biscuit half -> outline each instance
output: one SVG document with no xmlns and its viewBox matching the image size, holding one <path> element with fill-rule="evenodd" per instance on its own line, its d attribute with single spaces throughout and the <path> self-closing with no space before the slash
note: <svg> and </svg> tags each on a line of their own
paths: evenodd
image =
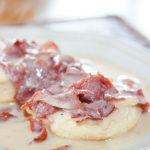
<svg viewBox="0 0 150 150">
<path fill-rule="evenodd" d="M 70 116 L 69 112 L 64 112 L 66 111 L 60 112 L 59 112 L 53 115 L 53 120 L 51 124 L 51 130 L 55 135 L 72 139 L 94 140 L 102 140 L 106 139 L 111 138 L 117 135 L 128 132 L 131 129 L 135 126 L 140 118 L 141 114 L 141 113 L 140 109 L 135 106 L 129 105 L 120 104 L 118 105 L 117 103 L 118 108 L 111 114 L 107 117 L 102 120 L 88 120 L 84 121 L 81 123 L 77 124 L 74 118 L 73 120 Z"/>
<path fill-rule="evenodd" d="M 15 93 L 15 89 L 12 83 L 9 79 L 8 77 L 2 68 L 0 68 L 0 103 L 9 102 L 13 102 L 16 100 L 14 99 Z"/>
</svg>

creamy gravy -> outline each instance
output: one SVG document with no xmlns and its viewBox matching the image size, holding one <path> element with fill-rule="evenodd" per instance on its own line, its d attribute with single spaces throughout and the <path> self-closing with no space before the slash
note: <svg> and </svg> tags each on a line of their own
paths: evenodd
<svg viewBox="0 0 150 150">
<path fill-rule="evenodd" d="M 54 136 L 54 135 L 49 134 L 49 136 L 47 140 L 41 143 L 30 143 L 32 140 L 36 135 L 30 131 L 29 123 L 25 120 L 21 112 L 14 112 L 18 117 L 14 119 L 12 119 L 6 122 L 1 122 L 0 125 L 0 150 L 51 150 L 56 147 L 68 144 L 71 145 L 71 150 L 116 150 L 120 148 L 126 148 L 127 146 L 134 145 L 138 142 L 138 143 L 148 136 L 149 136 L 150 139 L 150 113 L 144 114 L 139 121 L 139 122 L 135 128 L 131 131 L 123 135 L 116 137 L 113 139 L 111 139 L 103 141 L 86 141 L 72 140 Z M 98 70 L 103 74 L 108 75 L 108 77 L 115 78 L 120 75 L 124 74 L 129 76 L 136 77 L 134 74 L 128 73 L 128 71 L 123 70 L 119 67 L 104 62 L 100 62 L 100 68 L 98 65 Z M 141 84 L 144 90 L 146 97 L 150 97 L 150 94 L 148 90 L 150 89 L 150 82 L 145 81 L 139 76 L 137 76 L 142 82 L 147 84 Z"/>
</svg>

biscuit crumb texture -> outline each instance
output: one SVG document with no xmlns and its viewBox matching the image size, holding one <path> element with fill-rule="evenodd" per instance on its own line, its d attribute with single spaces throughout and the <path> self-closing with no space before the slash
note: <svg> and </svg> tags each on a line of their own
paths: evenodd
<svg viewBox="0 0 150 150">
<path fill-rule="evenodd" d="M 10 102 L 14 102 L 16 100 L 14 99 L 15 93 L 15 89 L 12 83 L 9 79 L 8 77 L 2 69 L 1 67 L 0 70 L 0 103 Z"/>
<path fill-rule="evenodd" d="M 111 114 L 107 117 L 102 120 L 87 120 L 80 123 L 76 123 L 76 120 L 71 118 L 70 115 L 70 113 L 66 111 L 60 112 L 57 113 L 53 115 L 53 120 L 51 126 L 51 130 L 55 135 L 72 139 L 94 140 L 103 140 L 114 137 L 114 136 L 122 134 L 127 132 L 135 126 L 140 118 L 141 113 L 140 109 L 135 106 L 134 107 L 132 102 L 130 106 L 128 102 L 127 104 L 121 102 L 117 102 L 117 109 Z"/>
</svg>

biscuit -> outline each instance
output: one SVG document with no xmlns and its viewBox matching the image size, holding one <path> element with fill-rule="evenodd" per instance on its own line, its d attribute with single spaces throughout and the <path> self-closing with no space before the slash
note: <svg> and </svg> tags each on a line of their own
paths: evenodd
<svg viewBox="0 0 150 150">
<path fill-rule="evenodd" d="M 114 112 L 107 117 L 102 120 L 87 120 L 80 123 L 76 123 L 76 120 L 71 118 L 70 115 L 70 113 L 66 111 L 59 112 L 53 115 L 53 120 L 51 124 L 51 130 L 55 135 L 72 139 L 94 140 L 102 140 L 114 137 L 115 136 L 120 134 L 125 133 L 134 127 L 137 123 L 140 118 L 141 112 L 139 108 L 135 106 L 131 105 L 126 105 L 123 103 L 117 104 L 118 107 L 117 108 Z"/>
<path fill-rule="evenodd" d="M 0 70 L 0 103 L 9 102 L 13 102 L 16 100 L 14 99 L 15 93 L 15 89 L 12 83 L 9 79 L 7 75 L 5 73 L 1 67 Z"/>
</svg>

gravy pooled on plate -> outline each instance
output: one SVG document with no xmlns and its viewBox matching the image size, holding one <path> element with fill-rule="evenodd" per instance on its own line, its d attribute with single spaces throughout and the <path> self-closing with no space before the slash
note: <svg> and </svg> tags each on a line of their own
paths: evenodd
<svg viewBox="0 0 150 150">
<path fill-rule="evenodd" d="M 56 44 L 52 42 L 48 42 L 42 45 L 32 41 L 20 40 L 16 40 L 16 41 L 5 43 L 0 56 L 0 69 L 1 73 L 0 82 L 0 90 L 3 91 L 0 100 L 0 102 L 13 102 L 17 107 L 13 108 L 18 112 L 13 113 L 12 109 L 5 110 L 0 112 L 0 116 L 1 126 L 4 122 L 5 125 L 9 123 L 12 127 L 7 131 L 16 130 L 15 127 L 18 123 L 18 129 L 24 127 L 24 125 L 30 127 L 31 132 L 28 136 L 27 133 L 21 132 L 22 136 L 24 134 L 29 138 L 32 132 L 33 138 L 28 141 L 30 143 L 21 143 L 29 147 L 29 149 L 38 142 L 45 147 L 44 143 L 50 141 L 58 136 L 70 139 L 83 140 L 102 140 L 112 138 L 117 135 L 119 135 L 127 132 L 137 124 L 140 119 L 142 114 L 147 112 L 149 108 L 149 103 L 145 100 L 144 95 L 142 90 L 135 81 L 129 78 L 118 78 L 118 80 L 113 80 L 106 77 L 100 73 L 89 73 L 84 68 L 84 63 L 74 57 L 62 54 Z M 65 144 L 59 145 L 55 149 L 63 148 L 68 149 L 73 149 L 72 144 L 67 143 Z M 17 119 L 16 123 L 12 121 Z M 52 139 L 48 137 L 52 135 Z"/>
</svg>

